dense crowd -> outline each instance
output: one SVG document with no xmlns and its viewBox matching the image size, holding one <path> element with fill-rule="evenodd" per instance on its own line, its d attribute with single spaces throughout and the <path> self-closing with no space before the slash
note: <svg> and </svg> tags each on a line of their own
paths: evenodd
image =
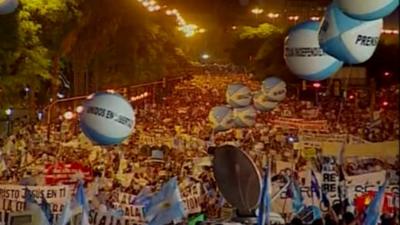
<svg viewBox="0 0 400 225">
<path fill-rule="evenodd" d="M 338 99 L 327 96 L 320 96 L 319 105 L 315 106 L 311 103 L 298 100 L 298 96 L 289 91 L 286 99 L 273 111 L 258 114 L 256 124 L 253 128 L 235 129 L 226 132 L 214 133 L 207 119 L 210 109 L 215 106 L 225 104 L 225 91 L 228 84 L 239 81 L 254 91 L 260 89 L 260 83 L 251 79 L 246 75 L 207 75 L 205 76 L 195 76 L 178 84 L 171 95 L 164 98 L 161 104 L 147 104 L 136 112 L 136 125 L 134 134 L 120 146 L 102 147 L 93 145 L 79 130 L 77 119 L 63 120 L 51 131 L 50 140 L 47 140 L 47 127 L 40 124 L 27 124 L 0 143 L 1 150 L 0 183 L 14 184 L 45 185 L 45 164 L 66 163 L 78 163 L 92 169 L 95 182 L 88 184 L 93 196 L 98 196 L 95 202 L 92 198 L 93 207 L 112 208 L 116 197 L 115 193 L 124 192 L 136 195 L 147 186 L 155 192 L 170 178 L 177 175 L 181 190 L 185 190 L 198 183 L 202 186 L 201 193 L 203 197 L 202 210 L 209 215 L 215 214 L 218 205 L 223 205 L 209 162 L 199 165 L 200 160 L 207 159 L 209 147 L 229 143 L 237 146 L 249 153 L 260 170 L 266 163 L 268 154 L 275 160 L 292 161 L 293 141 L 288 141 L 288 137 L 296 138 L 300 130 L 276 128 L 271 121 L 278 117 L 303 118 L 317 120 L 328 120 L 328 132 L 338 134 L 351 134 L 370 142 L 379 142 L 399 139 L 399 130 L 398 111 L 383 107 L 378 102 L 375 111 L 370 112 L 370 107 L 360 107 L 357 102 Z M 380 91 L 389 99 L 398 99 L 398 87 Z M 163 157 L 156 159 L 150 155 L 155 150 L 161 150 Z M 304 112 L 313 111 L 312 115 Z"/>
</svg>

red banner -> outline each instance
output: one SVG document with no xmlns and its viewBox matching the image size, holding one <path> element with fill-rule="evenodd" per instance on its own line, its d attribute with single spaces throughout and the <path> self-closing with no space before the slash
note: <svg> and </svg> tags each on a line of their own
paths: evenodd
<svg viewBox="0 0 400 225">
<path fill-rule="evenodd" d="M 55 164 L 49 164 L 45 165 L 45 181 L 47 185 L 51 185 L 62 184 L 69 185 L 77 183 L 79 178 L 83 178 L 86 182 L 90 182 L 94 180 L 92 168 L 83 166 L 79 163 L 71 163 L 67 164 L 63 163 L 59 163 Z"/>
<path fill-rule="evenodd" d="M 382 211 L 380 212 L 384 213 L 393 214 L 397 208 L 398 211 L 399 209 L 399 196 L 394 194 L 395 193 L 385 193 L 385 195 L 382 204 Z M 364 212 L 369 204 L 373 200 L 376 193 L 377 192 L 371 191 L 370 191 L 365 194 L 356 198 L 355 201 L 355 206 L 357 211 L 360 212 Z"/>
</svg>

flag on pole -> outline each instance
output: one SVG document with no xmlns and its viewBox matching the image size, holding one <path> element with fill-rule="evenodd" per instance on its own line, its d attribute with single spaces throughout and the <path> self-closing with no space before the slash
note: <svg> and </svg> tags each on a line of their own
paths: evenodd
<svg viewBox="0 0 400 225">
<path fill-rule="evenodd" d="M 176 176 L 162 186 L 161 190 L 150 199 L 148 206 L 144 208 L 145 217 L 148 222 L 148 225 L 164 225 L 176 220 L 182 219 L 185 215 L 184 206 L 179 191 Z"/>
<path fill-rule="evenodd" d="M 314 197 L 314 192 L 319 200 L 321 198 L 321 194 L 318 181 L 316 176 L 313 170 L 311 170 L 311 192 Z"/>
<path fill-rule="evenodd" d="M 33 206 L 35 204 L 37 205 L 38 204 L 31 190 L 29 190 L 26 186 L 25 188 L 25 198 L 24 196 L 25 202 L 25 210 L 29 210 L 31 206 Z"/>
<path fill-rule="evenodd" d="M 264 175 L 263 184 L 260 202 L 259 205 L 258 215 L 257 222 L 258 225 L 265 225 L 267 222 L 269 225 L 269 219 L 271 198 L 270 193 L 271 188 L 270 171 L 268 166 L 264 171 Z"/>
<path fill-rule="evenodd" d="M 292 179 L 291 184 L 289 190 L 291 191 L 288 191 L 290 196 L 292 199 L 292 209 L 295 214 L 296 214 L 301 211 L 304 207 L 304 203 L 303 202 L 304 200 L 301 194 L 301 192 L 297 182 Z"/>
<path fill-rule="evenodd" d="M 45 215 L 48 220 L 50 224 L 53 224 L 53 215 L 50 204 L 49 204 L 43 194 L 42 196 L 40 206 Z"/>
<path fill-rule="evenodd" d="M 326 208 L 329 208 L 330 206 L 330 202 L 328 197 L 326 193 L 324 192 L 322 192 L 322 196 L 321 201 Z"/>
<path fill-rule="evenodd" d="M 142 205 L 146 207 L 150 202 L 152 195 L 153 195 L 150 188 L 151 187 L 145 186 L 133 200 L 131 203 L 131 204 L 138 205 Z"/>
<path fill-rule="evenodd" d="M 383 185 L 379 187 L 378 191 L 375 195 L 374 199 L 371 202 L 365 212 L 366 216 L 362 224 L 363 225 L 376 225 L 378 222 L 379 217 L 382 206 L 382 204 L 381 204 L 385 194 L 385 190 L 387 183 L 387 179 L 386 179 Z"/>
<path fill-rule="evenodd" d="M 29 210 L 30 211 L 35 215 L 32 220 L 32 225 L 50 225 L 50 224 L 45 214 L 42 210 L 40 206 L 38 204 L 32 192 L 27 188 L 25 188 L 25 210 Z"/>
<path fill-rule="evenodd" d="M 84 188 L 84 183 L 81 179 L 81 181 L 79 181 L 75 197 L 76 202 L 78 205 L 78 206 L 82 208 L 82 216 L 81 225 L 90 225 L 89 220 L 89 212 L 90 210 L 88 202 L 86 196 Z"/>
<path fill-rule="evenodd" d="M 72 200 L 68 199 L 64 207 L 60 217 L 57 222 L 57 225 L 67 225 L 68 221 L 69 223 L 72 216 L 71 205 L 71 201 Z"/>
</svg>

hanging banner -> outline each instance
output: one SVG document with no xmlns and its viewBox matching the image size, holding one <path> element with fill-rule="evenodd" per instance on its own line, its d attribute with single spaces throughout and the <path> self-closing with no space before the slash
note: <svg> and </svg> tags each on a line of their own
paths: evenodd
<svg viewBox="0 0 400 225">
<path fill-rule="evenodd" d="M 271 121 L 276 128 L 289 129 L 307 130 L 310 131 L 314 130 L 319 132 L 322 131 L 328 131 L 328 124 L 327 120 L 307 120 L 295 118 L 289 118 L 280 117 L 276 118 Z"/>
<path fill-rule="evenodd" d="M 71 163 L 69 164 L 59 163 L 56 164 L 49 164 L 45 165 L 45 181 L 47 185 L 65 184 L 68 185 L 77 183 L 80 175 L 83 179 L 84 177 L 85 182 L 90 182 L 94 180 L 92 169 L 83 165 L 79 163 Z"/>
<path fill-rule="evenodd" d="M 6 215 L 11 212 L 20 212 L 24 211 L 25 207 L 25 202 L 26 188 L 30 190 L 38 203 L 41 203 L 42 195 L 50 205 L 53 214 L 61 214 L 65 203 L 70 197 L 70 191 L 69 187 L 64 185 L 58 186 L 32 186 L 10 185 L 0 185 L 0 224 L 6 221 Z"/>
</svg>

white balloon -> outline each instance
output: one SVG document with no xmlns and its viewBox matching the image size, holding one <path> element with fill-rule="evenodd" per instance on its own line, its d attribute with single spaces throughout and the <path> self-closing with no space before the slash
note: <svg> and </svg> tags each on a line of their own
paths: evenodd
<svg viewBox="0 0 400 225">
<path fill-rule="evenodd" d="M 383 20 L 381 19 L 370 21 L 362 21 L 351 18 L 344 14 L 335 4 L 331 4 L 328 8 L 324 18 L 321 24 L 319 35 L 319 42 L 323 50 L 329 54 L 349 64 L 358 64 L 366 61 L 371 58 L 376 49 L 377 45 L 378 45 L 383 25 Z"/>
<path fill-rule="evenodd" d="M 80 127 L 84 134 L 92 141 L 101 145 L 111 145 L 120 143 L 132 134 L 135 124 L 135 113 L 130 103 L 120 95 L 102 92 L 98 92 L 94 96 L 88 100 L 83 105 L 84 109 L 80 116 Z"/>
<path fill-rule="evenodd" d="M 355 19 L 364 20 L 374 20 L 382 18 L 392 13 L 399 5 L 399 0 L 335 0 L 336 3 L 341 10 L 347 15 Z"/>
<path fill-rule="evenodd" d="M 212 125 L 213 130 L 216 131 L 225 131 L 231 129 L 234 125 L 233 114 L 232 109 L 226 106 L 217 106 L 215 107 L 214 107 L 210 110 L 208 118 Z"/>
<path fill-rule="evenodd" d="M 268 96 L 261 92 L 259 92 L 255 94 L 253 98 L 254 107 L 258 110 L 263 112 L 272 110 L 277 106 L 279 102 L 273 101 L 268 100 Z"/>
<path fill-rule="evenodd" d="M 286 87 L 286 83 L 280 79 L 276 77 L 268 77 L 270 78 L 266 78 L 262 83 L 262 92 L 267 96 L 268 100 L 273 101 L 283 101 L 286 96 L 286 91 L 287 93 Z"/>
<path fill-rule="evenodd" d="M 232 84 L 228 85 L 226 92 L 226 99 L 227 103 L 233 107 L 243 107 L 247 106 L 251 104 L 251 100 L 252 98 L 250 89 L 244 85 L 239 83 L 235 83 L 237 84 Z"/>
<path fill-rule="evenodd" d="M 286 64 L 292 73 L 296 74 L 299 78 L 312 81 L 317 81 L 326 79 L 338 71 L 342 67 L 343 63 L 335 58 L 325 53 L 320 47 L 318 37 L 319 23 L 314 21 L 307 21 L 292 28 L 289 32 L 289 34 L 285 40 L 284 57 Z"/>
<path fill-rule="evenodd" d="M 254 126 L 254 125 L 256 121 L 256 113 L 257 113 L 254 107 L 252 106 L 246 106 L 248 107 L 241 108 L 237 108 L 233 109 L 233 114 L 235 125 L 236 127 L 243 128 L 250 127 Z"/>
</svg>

